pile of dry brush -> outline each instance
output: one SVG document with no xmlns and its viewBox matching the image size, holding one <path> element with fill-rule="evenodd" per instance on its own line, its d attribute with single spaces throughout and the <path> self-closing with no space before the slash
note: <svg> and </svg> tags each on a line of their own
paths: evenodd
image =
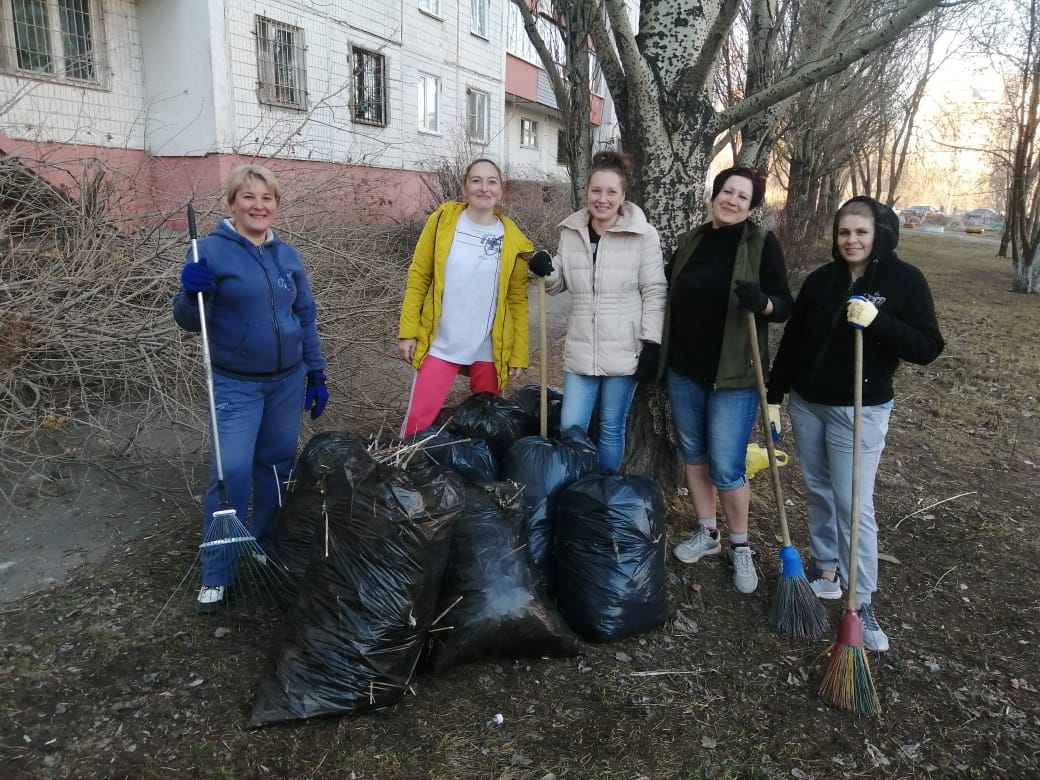
<svg viewBox="0 0 1040 780">
<path fill-rule="evenodd" d="M 166 228 L 183 214 L 156 214 L 135 231 L 117 230 L 105 221 L 106 205 L 117 189 L 110 175 L 97 171 L 79 181 L 80 196 L 74 199 L 31 174 L 16 159 L 0 158 L 0 347 L 0 479 L 42 467 L 51 456 L 62 454 L 61 433 L 68 428 L 88 429 L 119 442 L 122 453 L 130 460 L 164 456 L 144 443 L 154 431 L 171 431 L 188 442 L 195 453 L 205 444 L 206 400 L 198 336 L 181 331 L 172 320 L 171 303 L 188 246 L 187 235 Z M 330 387 L 334 401 L 322 422 L 324 428 L 373 429 L 384 419 L 395 426 L 406 403 L 411 374 L 394 356 L 394 342 L 406 271 L 421 224 L 367 226 L 333 218 L 295 232 L 291 204 L 294 182 L 283 182 L 288 197 L 278 224 L 284 239 L 298 247 L 308 268 L 319 306 L 319 326 L 329 366 Z M 515 193 L 510 211 L 539 247 L 554 248 L 557 222 L 570 211 L 561 187 Z M 199 231 L 208 232 L 220 213 L 199 214 Z"/>
</svg>

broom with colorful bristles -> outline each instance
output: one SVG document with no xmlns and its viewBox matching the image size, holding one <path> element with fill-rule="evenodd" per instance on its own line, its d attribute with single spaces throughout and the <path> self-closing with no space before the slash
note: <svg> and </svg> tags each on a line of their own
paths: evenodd
<svg viewBox="0 0 1040 780">
<path fill-rule="evenodd" d="M 767 397 L 754 313 L 747 311 L 750 346 L 759 395 L 760 415 L 765 439 L 773 490 L 775 496 L 783 543 L 779 555 L 782 565 L 768 618 L 770 626 L 780 634 L 794 638 L 821 639 L 826 633 L 830 626 L 826 610 L 818 599 L 805 575 L 801 557 L 792 544 L 788 526 L 774 441 L 769 421 Z"/>
<path fill-rule="evenodd" d="M 875 715 L 880 712 L 880 705 L 871 674 L 863 637 L 863 627 L 856 608 L 857 562 L 860 500 L 860 482 L 859 475 L 861 452 L 863 351 L 862 329 L 854 330 L 854 409 L 850 545 L 847 607 L 840 622 L 836 640 L 830 651 L 830 657 L 818 690 L 819 695 L 829 704 L 858 714 Z"/>
</svg>

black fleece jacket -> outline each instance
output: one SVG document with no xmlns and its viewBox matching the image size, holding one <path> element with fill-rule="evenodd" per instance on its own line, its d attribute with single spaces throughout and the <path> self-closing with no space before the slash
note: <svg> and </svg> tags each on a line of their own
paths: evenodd
<svg viewBox="0 0 1040 780">
<path fill-rule="evenodd" d="M 877 405 L 894 399 L 892 379 L 902 360 L 925 366 L 941 354 L 945 344 L 937 322 L 932 295 L 924 275 L 915 267 L 901 260 L 894 251 L 898 241 L 899 220 L 891 209 L 868 197 L 854 198 L 869 204 L 875 215 L 874 256 L 865 274 L 854 283 L 847 264 L 837 250 L 837 216 L 834 224 L 833 261 L 813 271 L 804 282 L 794 304 L 792 315 L 786 326 L 769 376 L 768 402 L 779 403 L 792 389 L 809 402 L 837 406 L 853 405 L 854 328 L 845 320 L 847 301 L 850 295 L 862 295 L 878 307 L 878 316 L 864 331 L 864 364 L 863 405 Z"/>
</svg>

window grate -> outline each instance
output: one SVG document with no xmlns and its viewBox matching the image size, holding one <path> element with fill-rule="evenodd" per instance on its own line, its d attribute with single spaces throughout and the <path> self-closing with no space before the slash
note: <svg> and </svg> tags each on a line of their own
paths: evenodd
<svg viewBox="0 0 1040 780">
<path fill-rule="evenodd" d="M 303 29 L 262 17 L 257 17 L 256 28 L 258 47 L 259 97 L 261 102 L 289 108 L 306 108 L 306 58 Z"/>
<path fill-rule="evenodd" d="M 17 70 L 83 82 L 99 83 L 98 51 L 101 45 L 92 12 L 90 0 L 11 0 L 14 52 L 13 64 Z"/>
<path fill-rule="evenodd" d="M 356 122 L 385 126 L 387 122 L 386 109 L 385 74 L 385 61 L 383 55 L 360 49 L 354 49 L 354 106 L 353 117 Z"/>
</svg>

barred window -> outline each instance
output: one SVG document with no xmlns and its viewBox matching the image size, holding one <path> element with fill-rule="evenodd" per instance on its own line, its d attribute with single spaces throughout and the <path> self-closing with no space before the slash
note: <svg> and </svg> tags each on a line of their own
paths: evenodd
<svg viewBox="0 0 1040 780">
<path fill-rule="evenodd" d="M 353 76 L 354 87 L 353 96 L 353 117 L 356 122 L 386 126 L 387 122 L 387 100 L 385 84 L 385 60 L 383 55 L 354 47 Z"/>
<path fill-rule="evenodd" d="M 12 25 L 9 31 L 0 29 L 0 41 L 9 40 L 13 50 L 9 62 L 6 56 L 0 62 L 11 69 L 73 81 L 100 84 L 100 55 L 103 49 L 100 20 L 94 16 L 91 0 L 11 0 L 12 17 L 0 19 L 2 26 Z"/>
<path fill-rule="evenodd" d="M 489 122 L 489 94 L 469 88 L 467 92 L 467 134 L 471 140 L 486 143 L 489 138 L 488 132 Z"/>
<path fill-rule="evenodd" d="M 263 17 L 256 16 L 259 100 L 263 103 L 284 107 L 303 109 L 307 107 L 306 90 L 306 54 L 303 29 Z"/>
</svg>

